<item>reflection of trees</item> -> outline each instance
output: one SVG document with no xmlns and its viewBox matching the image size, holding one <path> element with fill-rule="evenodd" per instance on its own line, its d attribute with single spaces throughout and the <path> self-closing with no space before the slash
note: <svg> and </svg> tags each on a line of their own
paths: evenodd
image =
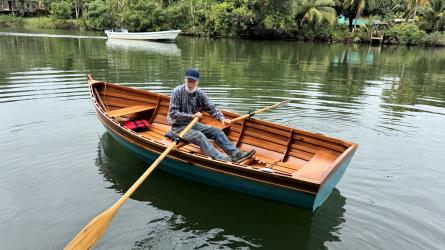
<svg viewBox="0 0 445 250">
<path fill-rule="evenodd" d="M 181 51 L 180 56 L 146 51 L 106 48 L 104 40 L 94 39 L 12 37 L 2 37 L 1 43 L 0 72 L 8 73 L 13 69 L 26 69 L 48 67 L 56 69 L 92 72 L 96 78 L 114 82 L 162 82 L 165 87 L 172 88 L 182 80 L 185 69 L 190 66 L 197 67 L 202 71 L 201 86 L 222 87 L 225 91 L 217 97 L 237 100 L 272 101 L 274 97 L 296 97 L 294 103 L 303 102 L 311 94 L 310 98 L 323 101 L 321 105 L 356 108 L 357 99 L 366 95 L 367 87 L 374 85 L 369 81 L 380 81 L 382 89 L 382 100 L 388 109 L 406 110 L 405 105 L 425 104 L 435 106 L 443 106 L 445 98 L 444 79 L 445 55 L 442 49 L 433 49 L 394 47 L 383 47 L 380 51 L 371 49 L 366 46 L 336 44 L 332 45 L 296 42 L 272 41 L 257 41 L 226 39 L 192 38 L 180 37 L 175 44 Z M 399 80 L 394 77 L 400 77 L 403 64 L 405 65 L 403 78 Z M 313 82 L 317 85 L 307 85 Z"/>
<path fill-rule="evenodd" d="M 321 97 L 326 100 L 335 101 L 334 103 L 330 103 L 330 105 L 346 105 L 356 102 L 357 98 L 364 95 L 364 91 L 366 84 L 366 80 L 375 78 L 376 72 L 372 70 L 372 64 L 370 65 L 368 59 L 368 52 L 367 48 L 359 46 L 344 46 L 334 45 L 329 47 L 329 56 L 330 60 L 326 70 L 324 82 L 320 90 L 322 92 L 326 94 Z"/>
<path fill-rule="evenodd" d="M 242 237 L 246 241 L 265 248 L 284 249 L 297 244 L 299 248 L 321 249 L 326 241 L 338 241 L 337 230 L 344 221 L 343 217 L 345 200 L 336 189 L 325 203 L 314 214 L 305 210 L 232 192 L 185 180 L 156 170 L 131 198 L 140 201 L 149 201 L 150 205 L 162 210 L 167 210 L 186 219 L 180 222 L 171 221 L 169 227 L 190 232 L 197 231 L 207 231 L 216 228 L 224 229 L 224 234 Z M 146 163 L 136 159 L 135 155 L 127 151 L 106 132 L 101 137 L 96 164 L 106 180 L 112 183 L 110 187 L 120 193 L 124 193 L 146 168 Z M 150 240 L 142 239 L 134 244 L 145 243 L 150 248 Z M 149 223 L 146 227 L 152 227 Z M 158 219 L 153 217 L 152 221 Z"/>
<path fill-rule="evenodd" d="M 418 104 L 426 104 L 425 99 L 430 99 L 441 100 L 437 103 L 428 103 L 428 105 L 438 106 L 445 106 L 444 102 L 445 98 L 445 86 L 439 84 L 445 80 L 444 74 L 426 72 L 442 72 L 445 68 L 445 57 L 444 53 L 437 53 L 441 50 L 398 47 L 396 48 L 384 48 L 380 51 L 376 50 L 370 50 L 364 46 L 348 47 L 334 45 L 328 47 L 330 61 L 325 74 L 325 82 L 319 90 L 327 95 L 320 97 L 326 100 L 339 101 L 338 105 L 343 105 L 355 102 L 359 97 L 367 95 L 366 88 L 374 84 L 368 81 L 380 81 L 382 85 L 383 91 L 381 96 L 383 103 L 385 108 L 395 111 L 402 112 L 406 110 L 414 110 L 412 106 Z M 384 79 L 389 77 L 395 80 Z M 329 103 L 329 105 L 337 105 L 334 103 Z"/>
<path fill-rule="evenodd" d="M 2 66 L 0 70 L 3 70 L 3 66 L 7 65 L 14 68 L 24 69 L 29 68 L 48 67 L 50 66 L 57 69 L 76 69 L 80 70 L 89 68 L 87 65 L 92 54 L 95 54 L 98 43 L 104 41 L 93 39 L 76 39 L 54 38 L 15 37 L 11 36 L 12 37 L 3 37 L 0 46 L 1 55 L 0 60 Z"/>
<path fill-rule="evenodd" d="M 398 77 L 396 80 L 390 82 L 389 86 L 385 88 L 382 94 L 382 98 L 385 104 L 397 104 L 387 106 L 390 110 L 401 112 L 408 110 L 415 111 L 414 105 L 424 104 L 442 107 L 445 107 L 445 87 L 443 83 L 445 80 L 445 76 L 437 72 L 444 72 L 445 68 L 445 56 L 442 50 L 430 49 L 421 50 L 409 48 L 389 48 L 385 54 L 385 64 L 389 64 L 394 65 L 394 75 Z M 439 101 L 434 103 L 427 100 L 433 100 Z"/>
</svg>

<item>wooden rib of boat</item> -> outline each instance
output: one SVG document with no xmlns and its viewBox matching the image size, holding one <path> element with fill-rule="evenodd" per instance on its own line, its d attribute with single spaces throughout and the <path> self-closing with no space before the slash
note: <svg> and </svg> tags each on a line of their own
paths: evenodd
<svg viewBox="0 0 445 250">
<path fill-rule="evenodd" d="M 240 192 L 305 208 L 314 211 L 324 202 L 340 179 L 350 162 L 358 146 L 354 143 L 269 122 L 258 119 L 251 118 L 233 123 L 229 126 L 223 126 L 206 113 L 200 122 L 221 128 L 232 142 L 243 150 L 257 149 L 255 157 L 241 163 L 234 163 L 216 160 L 204 155 L 198 146 L 181 141 L 171 152 L 159 167 L 166 172 L 200 182 Z M 95 80 L 90 75 L 88 79 L 90 93 L 97 116 L 112 136 L 124 146 L 146 160 L 155 160 L 172 141 L 164 136 L 170 129 L 167 120 L 170 97 L 149 91 L 132 88 Z M 137 118 L 144 118 L 150 120 L 151 126 L 149 130 L 142 132 L 134 132 L 122 126 L 119 122 L 118 117 Z M 225 117 L 231 119 L 239 117 L 238 114 L 222 110 Z"/>
</svg>

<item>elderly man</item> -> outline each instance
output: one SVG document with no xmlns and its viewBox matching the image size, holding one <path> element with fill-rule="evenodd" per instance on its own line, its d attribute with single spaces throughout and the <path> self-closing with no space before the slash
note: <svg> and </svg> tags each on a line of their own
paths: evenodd
<svg viewBox="0 0 445 250">
<path fill-rule="evenodd" d="M 170 108 L 168 114 L 168 121 L 171 126 L 172 132 L 177 134 L 189 124 L 194 117 L 203 117 L 201 112 L 205 111 L 224 124 L 230 124 L 231 120 L 225 118 L 219 109 L 213 105 L 204 91 L 198 88 L 199 76 L 199 71 L 195 69 L 187 69 L 185 76 L 185 83 L 178 86 L 173 90 L 170 101 Z M 183 139 L 191 143 L 198 145 L 205 154 L 210 156 L 214 159 L 239 163 L 251 157 L 255 154 L 255 150 L 243 152 L 237 148 L 230 142 L 225 134 L 221 129 L 205 125 L 201 123 L 196 123 L 188 133 L 186 133 Z M 227 155 L 223 154 L 214 147 L 208 140 L 213 139 L 216 143 Z"/>
</svg>

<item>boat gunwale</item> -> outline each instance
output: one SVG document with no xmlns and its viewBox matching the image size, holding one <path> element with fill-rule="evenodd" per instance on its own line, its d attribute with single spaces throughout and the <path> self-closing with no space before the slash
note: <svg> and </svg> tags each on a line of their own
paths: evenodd
<svg viewBox="0 0 445 250">
<path fill-rule="evenodd" d="M 107 30 L 104 32 L 107 34 L 130 34 L 139 35 L 156 34 L 173 33 L 179 33 L 182 31 L 180 30 L 172 30 L 162 31 L 144 32 L 119 32 Z"/>
</svg>

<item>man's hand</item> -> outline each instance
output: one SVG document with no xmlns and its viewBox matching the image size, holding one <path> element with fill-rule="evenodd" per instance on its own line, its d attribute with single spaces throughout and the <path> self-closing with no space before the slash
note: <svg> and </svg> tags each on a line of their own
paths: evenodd
<svg viewBox="0 0 445 250">
<path fill-rule="evenodd" d="M 222 121 L 221 119 L 221 123 L 224 125 L 230 125 L 231 124 L 231 120 L 229 119 L 225 119 L 225 117 Z"/>
<path fill-rule="evenodd" d="M 203 116 L 201 112 L 198 112 L 194 114 L 193 113 L 192 118 L 199 117 L 197 118 L 202 118 L 202 116 Z"/>
</svg>

